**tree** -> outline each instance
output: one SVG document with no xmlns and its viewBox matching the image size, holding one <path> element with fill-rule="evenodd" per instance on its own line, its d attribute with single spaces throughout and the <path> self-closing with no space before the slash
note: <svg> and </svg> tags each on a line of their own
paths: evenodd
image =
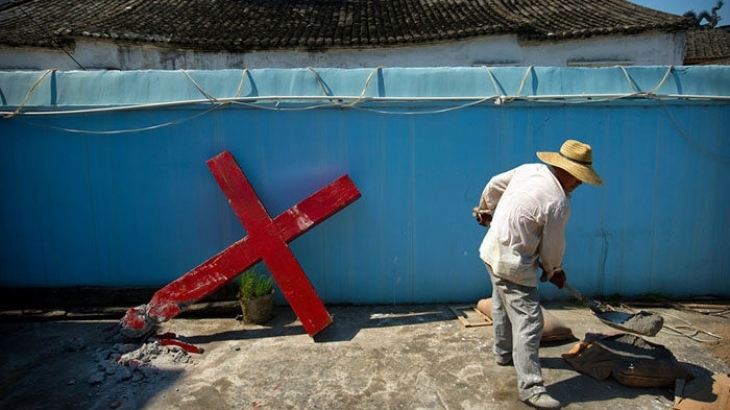
<svg viewBox="0 0 730 410">
<path fill-rule="evenodd" d="M 699 29 L 714 28 L 721 19 L 721 17 L 717 15 L 717 11 L 724 5 L 724 0 L 718 0 L 715 6 L 711 9 L 711 13 L 706 12 L 708 11 L 703 11 L 698 14 L 691 10 L 683 14 L 684 17 L 689 17 L 695 20 L 695 27 Z M 702 25 L 702 20 L 707 20 L 707 24 Z"/>
</svg>

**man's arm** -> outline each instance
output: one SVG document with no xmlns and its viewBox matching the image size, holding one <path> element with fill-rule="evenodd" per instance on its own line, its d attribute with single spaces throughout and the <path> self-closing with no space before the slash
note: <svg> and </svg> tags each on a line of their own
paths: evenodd
<svg viewBox="0 0 730 410">
<path fill-rule="evenodd" d="M 562 260 L 565 250 L 565 238 L 564 234 L 566 225 L 570 214 L 570 208 L 566 206 L 556 210 L 547 215 L 540 245 L 540 256 L 541 266 L 550 280 L 555 272 L 562 271 Z"/>
<path fill-rule="evenodd" d="M 473 209 L 473 213 L 476 218 L 478 223 L 485 226 L 489 226 L 493 214 L 501 197 L 509 184 L 514 173 L 514 169 L 498 174 L 491 178 L 485 187 L 480 198 L 479 206 Z"/>
</svg>

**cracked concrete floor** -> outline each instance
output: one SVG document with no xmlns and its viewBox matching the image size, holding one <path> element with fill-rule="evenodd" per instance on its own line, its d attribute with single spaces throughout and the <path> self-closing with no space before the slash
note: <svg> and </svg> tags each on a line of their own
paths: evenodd
<svg viewBox="0 0 730 410">
<path fill-rule="evenodd" d="M 117 320 L 0 321 L 0 409 L 399 409 L 529 409 L 518 400 L 514 368 L 496 366 L 491 358 L 492 336 L 490 326 L 465 327 L 446 305 L 394 305 L 390 306 L 328 306 L 335 323 L 313 338 L 306 334 L 289 307 L 276 307 L 274 319 L 264 325 L 245 325 L 233 318 L 175 318 L 163 324 L 161 330 L 176 333 L 179 339 L 205 349 L 202 354 L 191 354 L 188 361 L 166 360 L 163 354 L 140 366 L 141 377 L 123 379 L 110 376 L 91 384 L 89 377 L 104 371 L 99 354 L 115 344 Z M 542 345 L 540 354 L 547 390 L 569 409 L 671 409 L 674 396 L 673 388 L 629 388 L 610 378 L 600 382 L 576 371 L 562 357 L 579 339 Z M 727 364 L 713 355 L 705 343 L 664 331 L 646 340 L 665 346 L 697 376 L 696 383 L 708 380 L 713 374 L 730 372 Z M 582 339 L 586 333 L 614 333 L 587 310 L 566 303 L 545 303 L 545 307 Z M 702 329 L 727 328 L 728 319 L 669 309 L 651 309 L 664 315 L 667 325 L 674 320 L 685 320 Z"/>
</svg>

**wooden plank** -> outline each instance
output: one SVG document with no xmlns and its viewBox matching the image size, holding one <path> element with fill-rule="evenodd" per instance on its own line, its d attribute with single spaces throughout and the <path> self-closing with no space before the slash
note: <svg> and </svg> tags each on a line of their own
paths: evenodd
<svg viewBox="0 0 730 410">
<path fill-rule="evenodd" d="M 465 305 L 463 306 L 449 306 L 449 308 L 461 323 L 466 327 L 473 327 L 488 326 L 493 324 L 492 319 L 480 311 L 473 305 Z"/>
</svg>

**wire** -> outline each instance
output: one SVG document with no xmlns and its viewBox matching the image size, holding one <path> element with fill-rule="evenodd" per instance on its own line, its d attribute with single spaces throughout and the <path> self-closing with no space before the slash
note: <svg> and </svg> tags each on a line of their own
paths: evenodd
<svg viewBox="0 0 730 410">
<path fill-rule="evenodd" d="M 679 325 L 673 326 L 666 324 L 663 325 L 662 331 L 666 332 L 667 330 L 673 332 L 668 334 L 674 336 L 683 336 L 702 343 L 717 343 L 725 339 L 721 336 L 702 329 L 700 329 L 694 326 L 688 321 L 681 318 L 675 315 L 664 312 L 663 316 L 670 316 L 684 323 L 683 325 Z M 701 335 L 705 335 L 708 337 L 701 337 Z"/>
<path fill-rule="evenodd" d="M 272 103 L 279 105 L 284 102 L 295 103 L 336 99 L 342 101 L 357 100 L 361 102 L 381 103 L 447 102 L 470 102 L 466 106 L 492 101 L 496 106 L 504 102 L 523 102 L 561 104 L 586 104 L 608 102 L 634 98 L 652 100 L 724 101 L 730 101 L 730 96 L 688 95 L 662 95 L 650 98 L 635 94 L 591 94 L 569 95 L 558 95 L 526 96 L 522 97 L 512 96 L 439 97 L 387 97 L 327 96 L 261 96 L 230 98 L 212 97 L 216 100 L 209 99 L 184 100 L 156 103 L 148 103 L 66 110 L 19 112 L 14 115 L 31 116 L 76 115 L 83 114 L 146 109 L 166 108 L 215 102 L 219 104 L 242 104 L 251 108 L 272 109 L 263 104 Z M 307 107 L 296 108 L 288 107 L 280 107 L 281 110 L 305 110 L 313 108 L 340 107 L 349 107 L 341 103 L 322 103 Z M 0 111 L 0 115 L 7 117 L 16 111 Z"/>
<path fill-rule="evenodd" d="M 128 129 L 110 130 L 86 130 L 54 126 L 46 124 L 41 124 L 30 121 L 23 121 L 34 126 L 72 133 L 102 135 L 110 135 L 141 132 L 153 130 L 176 125 L 189 121 L 207 114 L 222 107 L 222 105 L 216 105 L 212 107 L 188 117 L 177 120 L 149 126 Z"/>
<path fill-rule="evenodd" d="M 56 42 L 55 38 L 52 33 L 48 29 L 48 28 L 41 25 L 33 19 L 31 15 L 26 12 L 21 6 L 21 3 L 17 3 L 17 6 L 25 16 L 35 24 L 39 28 L 43 31 L 49 36 L 51 40 L 53 45 L 60 48 L 81 70 L 86 70 L 66 49 L 66 48 Z"/>
<path fill-rule="evenodd" d="M 460 105 L 446 108 L 442 109 L 433 110 L 411 111 L 406 112 L 402 111 L 388 111 L 371 108 L 355 107 L 351 107 L 361 111 L 372 112 L 381 114 L 392 115 L 416 115 L 439 114 L 458 110 L 481 104 L 487 101 L 496 99 L 493 97 L 487 97 L 469 103 L 465 103 Z"/>
<path fill-rule="evenodd" d="M 503 95 L 489 67 L 484 67 L 496 95 L 488 96 L 415 97 L 366 97 L 365 94 L 374 75 L 385 68 L 380 65 L 370 72 L 359 95 L 355 96 L 334 96 L 315 68 L 309 67 L 324 95 L 310 96 L 262 96 L 240 97 L 246 78 L 249 74 L 248 68 L 243 70 L 235 97 L 223 98 L 214 96 L 206 90 L 185 70 L 180 70 L 206 99 L 189 100 L 67 110 L 27 112 L 22 111 L 31 96 L 43 79 L 55 70 L 48 70 L 31 86 L 21 104 L 12 112 L 0 112 L 4 119 L 19 116 L 39 116 L 72 115 L 161 108 L 212 103 L 214 107 L 195 114 L 187 118 L 144 127 L 119 130 L 95 131 L 58 127 L 26 121 L 32 125 L 76 133 L 99 134 L 116 134 L 147 131 L 175 125 L 197 118 L 225 105 L 232 104 L 254 109 L 289 112 L 329 108 L 334 106 L 387 115 L 429 115 L 446 113 L 490 102 L 498 106 L 508 103 L 523 102 L 569 105 L 576 104 L 593 104 L 611 102 L 627 99 L 658 100 L 675 126 L 683 136 L 704 153 L 715 159 L 726 162 L 730 159 L 710 152 L 691 137 L 680 125 L 663 101 L 673 100 L 730 101 L 730 96 L 706 95 L 657 94 L 657 90 L 661 88 L 674 70 L 670 65 L 662 78 L 652 90 L 644 92 L 637 88 L 629 73 L 623 66 L 619 66 L 632 90 L 630 93 L 610 94 L 551 95 L 521 96 L 529 75 L 535 71 L 533 66 L 527 67 L 516 94 L 511 96 Z M 391 103 L 398 104 L 424 102 L 454 102 L 458 104 L 446 108 L 432 109 L 382 109 L 364 106 L 363 103 L 380 104 Z M 289 106 L 281 105 L 289 102 Z"/>
<path fill-rule="evenodd" d="M 680 133 L 683 136 L 693 145 L 703 153 L 711 157 L 712 158 L 722 162 L 730 162 L 730 158 L 715 154 L 709 151 L 687 133 L 679 123 L 675 117 L 663 101 L 660 99 L 659 101 L 662 106 L 674 125 Z"/>
</svg>

